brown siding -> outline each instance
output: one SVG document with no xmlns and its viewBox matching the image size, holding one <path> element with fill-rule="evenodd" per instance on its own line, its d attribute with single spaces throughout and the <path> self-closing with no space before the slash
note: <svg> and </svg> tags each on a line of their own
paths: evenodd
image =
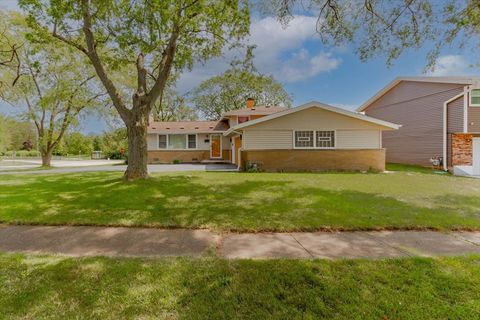
<svg viewBox="0 0 480 320">
<path fill-rule="evenodd" d="M 385 167 L 385 149 L 343 150 L 336 150 L 256 150 L 242 151 L 241 158 L 242 164 L 242 168 L 248 167 L 248 164 L 256 163 L 260 170 L 269 171 L 343 171 L 365 171 L 369 170 L 384 171 Z"/>
<path fill-rule="evenodd" d="M 480 133 L 480 107 L 469 107 L 468 110 L 468 132 L 476 133 Z"/>
<path fill-rule="evenodd" d="M 194 162 L 198 162 L 210 159 L 210 150 L 187 150 L 183 151 L 167 150 L 162 151 L 148 151 L 148 163 L 171 163 L 175 160 L 179 160 L 186 163 Z M 223 160 L 230 160 L 230 150 L 223 150 L 222 152 Z"/>
<path fill-rule="evenodd" d="M 367 115 L 403 125 L 398 131 L 383 131 L 383 146 L 387 151 L 386 158 L 388 162 L 404 163 L 424 165 L 430 165 L 429 159 L 433 156 L 441 156 L 443 152 L 443 103 L 463 91 L 463 85 L 403 81 L 375 102 L 365 111 Z"/>
<path fill-rule="evenodd" d="M 447 133 L 462 133 L 464 128 L 463 129 L 464 123 L 464 107 L 463 105 L 464 99 L 462 95 L 461 97 L 449 103 L 447 109 Z"/>
</svg>

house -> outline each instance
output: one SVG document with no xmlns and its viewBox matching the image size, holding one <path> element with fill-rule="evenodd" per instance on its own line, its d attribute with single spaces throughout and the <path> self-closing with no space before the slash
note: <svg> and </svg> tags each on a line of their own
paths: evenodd
<svg viewBox="0 0 480 320">
<path fill-rule="evenodd" d="M 412 164 L 428 166 L 432 157 L 440 157 L 445 170 L 451 170 L 461 174 L 473 174 L 480 175 L 480 78 L 470 77 L 401 77 L 394 80 L 356 110 L 369 116 L 384 120 L 403 124 L 399 130 L 383 132 L 383 145 L 387 150 L 386 158 L 388 162 Z"/>
<path fill-rule="evenodd" d="M 247 108 L 226 112 L 219 121 L 163 122 L 151 122 L 148 129 L 148 158 L 150 163 L 170 163 L 176 160 L 184 162 L 221 161 L 232 163 L 243 169 L 253 166 L 266 171 L 313 171 L 336 170 L 385 170 L 385 151 L 382 147 L 382 132 L 399 129 L 399 125 L 317 102 L 311 102 L 292 109 L 264 106 L 254 106 L 253 100 L 247 100 Z"/>
</svg>

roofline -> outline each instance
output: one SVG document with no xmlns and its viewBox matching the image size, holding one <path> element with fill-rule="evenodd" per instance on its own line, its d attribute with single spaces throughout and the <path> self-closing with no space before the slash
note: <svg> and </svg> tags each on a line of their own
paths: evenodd
<svg viewBox="0 0 480 320">
<path fill-rule="evenodd" d="M 181 130 L 183 131 L 175 130 L 170 130 L 166 131 L 147 131 L 147 134 L 203 134 L 210 133 L 217 134 L 221 134 L 225 132 L 225 130 L 209 131 L 202 130 L 200 131 L 195 131 Z"/>
<path fill-rule="evenodd" d="M 347 116 L 379 125 L 393 129 L 399 129 L 401 125 L 396 124 L 386 121 L 378 119 L 361 114 L 315 101 L 313 101 L 294 108 L 289 109 L 279 112 L 260 118 L 250 121 L 239 124 L 231 128 L 224 133 L 225 136 L 229 135 L 231 132 L 264 122 L 280 117 L 314 107 L 322 109 Z"/>
<path fill-rule="evenodd" d="M 366 109 L 372 104 L 379 99 L 394 87 L 398 84 L 403 81 L 420 82 L 443 83 L 458 84 L 469 85 L 474 83 L 477 79 L 471 78 L 473 79 L 460 78 L 450 77 L 397 77 L 386 86 L 379 91 L 372 97 L 364 103 L 358 108 L 355 110 L 358 112 L 362 112 Z M 451 78 L 448 81 L 447 78 Z"/>
</svg>

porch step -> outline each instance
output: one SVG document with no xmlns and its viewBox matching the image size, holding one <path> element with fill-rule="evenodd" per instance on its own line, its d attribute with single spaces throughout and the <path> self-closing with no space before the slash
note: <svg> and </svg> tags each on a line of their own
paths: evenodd
<svg viewBox="0 0 480 320">
<path fill-rule="evenodd" d="M 231 164 L 231 161 L 227 160 L 219 159 L 208 159 L 200 161 L 202 162 L 200 163 L 204 164 Z"/>
</svg>

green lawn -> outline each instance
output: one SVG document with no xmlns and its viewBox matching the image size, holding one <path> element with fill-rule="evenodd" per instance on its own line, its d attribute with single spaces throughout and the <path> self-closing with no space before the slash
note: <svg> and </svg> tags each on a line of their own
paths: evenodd
<svg viewBox="0 0 480 320">
<path fill-rule="evenodd" d="M 256 231 L 276 230 L 280 231 L 303 230 L 314 230 L 324 228 L 347 229 L 415 228 L 453 229 L 457 228 L 480 229 L 480 179 L 459 178 L 444 174 L 435 174 L 410 171 L 397 167 L 395 172 L 378 174 L 344 173 L 313 174 L 209 172 L 154 174 L 150 180 L 130 183 L 123 181 L 121 172 L 110 172 L 70 174 L 14 175 L 0 176 L 0 221 L 7 223 L 44 224 L 73 224 L 208 228 L 219 230 Z"/>
<path fill-rule="evenodd" d="M 30 256 L 7 254 L 0 254 L 0 318 L 11 319 L 19 318 L 24 319 L 52 318 L 59 319 L 82 318 L 109 319 L 129 318 L 182 319 L 423 319 L 480 319 L 480 256 L 429 259 L 417 258 L 390 260 L 346 260 L 340 261 L 304 260 L 230 261 L 207 257 L 199 259 L 158 259 L 65 258 L 53 256 Z"/>
</svg>

